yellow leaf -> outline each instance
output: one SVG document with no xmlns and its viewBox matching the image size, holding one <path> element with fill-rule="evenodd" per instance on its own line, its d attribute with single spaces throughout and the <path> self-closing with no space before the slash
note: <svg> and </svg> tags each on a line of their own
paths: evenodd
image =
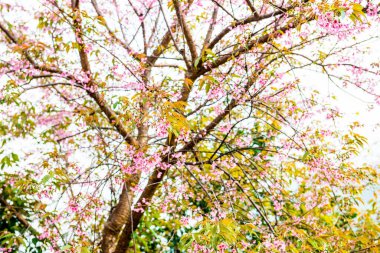
<svg viewBox="0 0 380 253">
<path fill-rule="evenodd" d="M 191 79 L 187 78 L 186 77 L 184 82 L 188 89 L 190 89 L 192 87 L 193 83 L 193 81 Z"/>
<path fill-rule="evenodd" d="M 97 16 L 97 19 L 99 23 L 100 24 L 104 26 L 106 25 L 106 22 L 103 16 Z"/>
</svg>

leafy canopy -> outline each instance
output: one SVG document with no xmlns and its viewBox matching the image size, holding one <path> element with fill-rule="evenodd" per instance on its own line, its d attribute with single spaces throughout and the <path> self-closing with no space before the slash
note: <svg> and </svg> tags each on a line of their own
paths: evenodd
<svg viewBox="0 0 380 253">
<path fill-rule="evenodd" d="M 359 97 L 367 97 L 378 103 L 379 64 L 370 62 L 371 58 L 361 44 L 373 39 L 380 22 L 377 3 L 372 1 L 342 1 L 294 0 L 290 1 L 214 0 L 72 0 L 0 1 L 0 203 L 0 250 L 11 252 L 279 252 L 378 252 L 380 231 L 376 194 L 369 204 L 361 199 L 365 191 L 377 192 L 378 169 L 353 161 L 368 140 L 357 133 L 362 123 L 354 122 L 346 127 L 336 126 L 343 115 L 333 105 L 334 96 L 324 96 L 326 79 L 334 87 L 351 90 Z M 308 70 L 320 72 L 312 75 Z"/>
</svg>

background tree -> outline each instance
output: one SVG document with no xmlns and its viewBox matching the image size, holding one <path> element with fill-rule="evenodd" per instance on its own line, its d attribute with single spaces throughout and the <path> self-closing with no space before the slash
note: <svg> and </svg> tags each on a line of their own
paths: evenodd
<svg viewBox="0 0 380 253">
<path fill-rule="evenodd" d="M 26 240 L 9 240 L 12 230 L 1 240 L 10 250 L 21 251 L 30 249 L 28 242 L 35 235 L 42 250 L 61 252 L 155 252 L 160 251 L 223 252 L 341 252 L 376 250 L 380 232 L 376 202 L 364 214 L 358 210 L 362 190 L 377 185 L 378 172 L 370 166 L 355 166 L 351 159 L 367 141 L 354 130 L 361 125 L 357 121 L 346 129 L 335 129 L 333 123 L 341 115 L 318 95 L 319 84 L 311 91 L 299 78 L 299 69 L 312 68 L 321 70 L 337 85 L 350 85 L 380 101 L 376 91 L 378 65 L 359 61 L 361 35 L 379 23 L 377 3 L 369 1 L 320 1 L 182 0 L 160 1 L 51 0 L 0 2 L 1 18 L 1 128 L 3 156 L 2 165 L 3 199 L 10 198 L 5 207 L 18 224 L 30 233 L 19 232 Z M 32 220 L 33 230 L 18 218 L 15 207 Z M 24 197 L 21 204 L 10 192 L 18 190 Z M 11 160 L 12 152 L 18 153 L 21 161 Z M 318 125 L 313 115 L 326 120 Z M 29 213 L 31 203 L 39 206 Z M 328 51 L 320 50 L 328 44 Z"/>
</svg>

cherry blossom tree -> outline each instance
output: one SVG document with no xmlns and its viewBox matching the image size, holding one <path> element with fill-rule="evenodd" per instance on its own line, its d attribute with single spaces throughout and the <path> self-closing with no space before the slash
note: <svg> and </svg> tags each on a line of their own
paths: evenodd
<svg viewBox="0 0 380 253">
<path fill-rule="evenodd" d="M 364 213 L 360 207 L 362 192 L 378 185 L 378 170 L 367 165 L 352 162 L 367 139 L 355 132 L 361 125 L 358 121 L 341 130 L 333 126 L 341 115 L 320 92 L 323 85 L 319 82 L 308 85 L 299 77 L 305 69 L 320 71 L 337 87 L 356 89 L 357 95 L 369 95 L 375 104 L 380 102 L 376 84 L 379 74 L 379 64 L 359 60 L 367 54 L 360 45 L 376 35 L 363 36 L 379 24 L 378 3 L 370 1 L 330 1 L 308 0 L 276 1 L 230 0 L 46 0 L 14 1 L 0 0 L 0 66 L 1 206 L 0 241 L 5 252 L 361 252 L 376 250 L 380 236 L 379 218 L 375 200 Z"/>
</svg>

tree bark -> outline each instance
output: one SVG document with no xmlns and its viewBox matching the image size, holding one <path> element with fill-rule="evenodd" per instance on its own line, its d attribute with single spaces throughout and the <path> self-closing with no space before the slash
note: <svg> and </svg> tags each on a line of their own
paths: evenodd
<svg viewBox="0 0 380 253">
<path fill-rule="evenodd" d="M 118 204 L 116 205 L 104 227 L 102 236 L 101 247 L 103 253 L 109 253 L 113 252 L 115 248 L 117 243 L 117 239 L 124 225 L 126 220 L 131 220 L 131 209 L 133 198 L 133 193 L 129 190 L 128 190 L 126 185 L 124 185 L 121 195 L 120 195 Z"/>
<path fill-rule="evenodd" d="M 116 248 L 114 253 L 125 253 L 128 248 L 130 242 L 132 238 L 133 233 L 137 227 L 145 211 L 152 199 L 157 189 L 164 177 L 166 171 L 160 169 L 156 169 L 150 177 L 148 183 L 138 201 L 138 206 L 141 207 L 143 211 L 132 211 L 132 218 L 125 220 L 127 221 L 118 241 Z"/>
</svg>

